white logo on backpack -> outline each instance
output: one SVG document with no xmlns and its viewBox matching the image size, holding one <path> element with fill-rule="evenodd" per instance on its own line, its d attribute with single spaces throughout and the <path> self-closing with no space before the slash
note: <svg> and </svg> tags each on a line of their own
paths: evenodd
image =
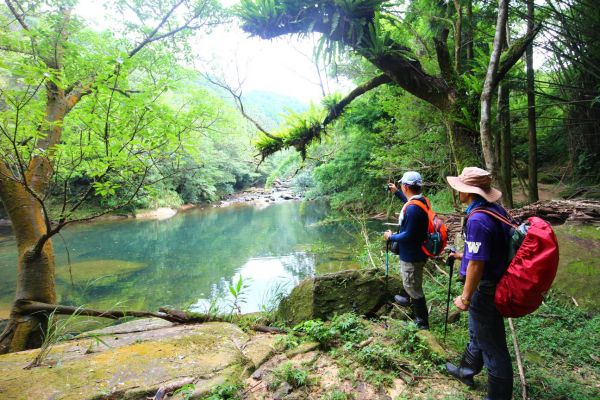
<svg viewBox="0 0 600 400">
<path fill-rule="evenodd" d="M 466 241 L 466 242 L 468 249 L 469 252 L 474 254 L 478 253 L 479 249 L 481 245 L 481 242 L 476 242 Z"/>
</svg>

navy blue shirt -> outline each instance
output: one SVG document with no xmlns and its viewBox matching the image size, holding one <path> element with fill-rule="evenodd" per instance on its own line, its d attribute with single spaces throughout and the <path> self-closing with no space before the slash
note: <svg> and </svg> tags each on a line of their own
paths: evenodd
<svg viewBox="0 0 600 400">
<path fill-rule="evenodd" d="M 461 275 L 466 275 L 469 260 L 484 261 L 484 271 L 481 279 L 493 282 L 498 282 L 508 266 L 508 241 L 511 227 L 491 216 L 482 212 L 475 212 L 468 218 L 466 226 L 464 254 L 461 263 L 460 271 Z M 480 206 L 508 218 L 508 215 L 502 207 L 494 203 L 485 203 Z"/>
<path fill-rule="evenodd" d="M 426 212 L 416 205 L 411 204 L 406 207 L 402 223 L 399 228 L 399 232 L 390 236 L 389 240 L 399 242 L 399 256 L 402 261 L 409 262 L 419 262 L 427 260 L 427 255 L 422 251 L 421 247 L 426 238 L 428 223 L 428 217 Z M 402 201 L 407 203 L 408 200 L 401 190 L 397 190 L 394 194 Z M 415 200 L 420 201 L 425 205 L 427 205 L 424 197 Z"/>
</svg>

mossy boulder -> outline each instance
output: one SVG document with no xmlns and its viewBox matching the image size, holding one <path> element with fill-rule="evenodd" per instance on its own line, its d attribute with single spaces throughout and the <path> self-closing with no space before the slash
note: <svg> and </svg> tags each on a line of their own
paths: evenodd
<svg viewBox="0 0 600 400">
<path fill-rule="evenodd" d="M 350 312 L 368 316 L 372 315 L 386 302 L 392 299 L 402 288 L 402 282 L 398 275 L 390 275 L 386 278 L 383 271 L 376 269 L 365 269 L 361 270 L 350 270 L 327 274 L 304 280 L 297 285 L 292 291 L 280 304 L 278 311 L 278 316 L 291 326 L 306 320 L 319 318 L 325 320 L 335 315 Z"/>
</svg>

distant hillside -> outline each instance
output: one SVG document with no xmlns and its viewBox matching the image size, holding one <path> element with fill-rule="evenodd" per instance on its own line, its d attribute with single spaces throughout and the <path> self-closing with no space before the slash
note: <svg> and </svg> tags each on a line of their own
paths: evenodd
<svg viewBox="0 0 600 400">
<path fill-rule="evenodd" d="M 289 110 L 296 112 L 302 112 L 308 109 L 309 105 L 300 101 L 293 97 L 273 92 L 258 90 L 251 90 L 253 91 L 243 92 L 242 99 L 247 114 L 257 121 L 267 130 L 273 130 L 280 126 Z M 231 95 L 226 90 L 206 81 L 205 79 L 200 78 L 196 81 L 189 84 L 198 85 L 208 90 L 223 99 L 227 103 L 236 108 L 235 102 Z"/>
<path fill-rule="evenodd" d="M 251 114 L 259 114 L 270 121 L 276 126 L 283 122 L 284 116 L 290 110 L 297 112 L 302 112 L 308 109 L 308 104 L 303 103 L 295 98 L 277 93 L 264 91 L 251 91 L 244 95 L 243 99 L 246 107 Z"/>
</svg>

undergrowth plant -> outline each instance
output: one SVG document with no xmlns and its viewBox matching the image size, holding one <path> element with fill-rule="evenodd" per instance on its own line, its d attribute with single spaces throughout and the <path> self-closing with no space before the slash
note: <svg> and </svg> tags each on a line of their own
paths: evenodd
<svg viewBox="0 0 600 400">
<path fill-rule="evenodd" d="M 90 319 L 80 320 L 80 316 L 82 307 L 79 307 L 74 313 L 65 317 L 59 317 L 54 310 L 49 314 L 47 322 L 47 328 L 44 335 L 43 340 L 38 353 L 31 363 L 24 368 L 29 369 L 42 365 L 49 355 L 54 347 L 62 342 L 72 338 L 79 330 L 78 325 L 86 326 Z M 107 345 L 98 335 L 90 335 L 92 340 L 87 351 L 91 352 L 94 345 L 101 343 Z"/>
<path fill-rule="evenodd" d="M 232 315 L 235 311 L 238 315 L 242 315 L 241 305 L 247 301 L 245 294 L 245 290 L 249 287 L 244 281 L 242 276 L 240 273 L 237 283 L 229 286 L 229 291 L 233 297 L 231 301 L 231 311 Z"/>
<path fill-rule="evenodd" d="M 295 326 L 293 330 L 305 333 L 307 337 L 319 343 L 322 349 L 327 349 L 335 345 L 346 345 L 356 343 L 366 339 L 370 333 L 368 325 L 359 317 L 353 313 L 346 313 L 334 317 L 331 322 L 324 322 L 318 319 L 314 320 L 309 320 Z"/>
<path fill-rule="evenodd" d="M 189 400 L 191 399 L 196 388 L 194 384 L 186 384 L 181 387 L 173 392 L 173 396 L 176 397 L 180 396 L 179 397 L 183 400 Z"/>
<path fill-rule="evenodd" d="M 336 390 L 333 391 L 329 392 L 328 392 L 321 396 L 319 400 L 349 400 L 354 399 L 354 396 L 351 394 Z"/>
<path fill-rule="evenodd" d="M 241 386 L 239 383 L 226 382 L 213 388 L 210 393 L 207 397 L 203 397 L 204 400 L 239 400 L 242 398 L 240 394 Z"/>
<path fill-rule="evenodd" d="M 308 372 L 302 369 L 295 367 L 292 362 L 288 361 L 277 368 L 273 370 L 273 379 L 268 386 L 273 390 L 277 388 L 281 383 L 285 382 L 289 384 L 292 388 L 297 388 L 310 385 L 310 381 Z"/>
</svg>

